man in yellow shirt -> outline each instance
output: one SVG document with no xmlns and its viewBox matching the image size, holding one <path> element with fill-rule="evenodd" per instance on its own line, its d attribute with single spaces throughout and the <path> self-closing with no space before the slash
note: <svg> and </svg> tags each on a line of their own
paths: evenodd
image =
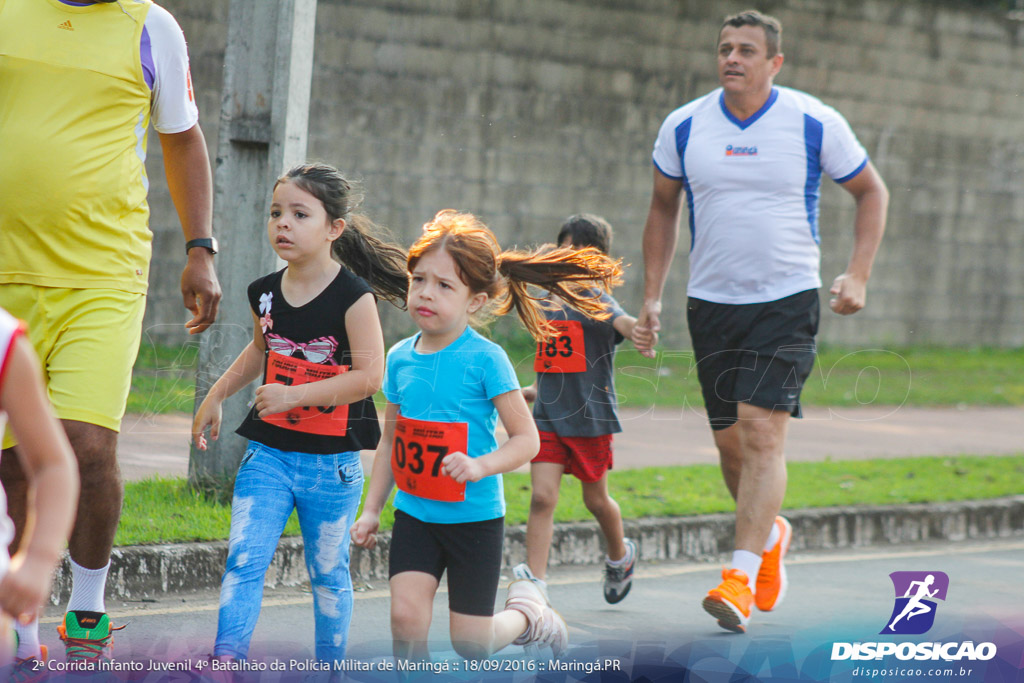
<svg viewBox="0 0 1024 683">
<path fill-rule="evenodd" d="M 104 603 L 104 586 L 123 496 L 115 447 L 141 335 L 151 251 L 145 153 L 150 122 L 159 134 L 169 190 L 183 228 L 188 256 L 181 283 L 185 306 L 194 314 L 186 326 L 190 333 L 202 332 L 214 321 L 221 294 L 213 266 L 212 187 L 208 155 L 192 93 L 184 37 L 170 13 L 149 1 L 0 0 L 0 209 L 0 305 L 28 323 L 30 338 L 43 363 L 49 398 L 68 435 L 78 461 L 81 478 L 81 499 L 69 544 L 74 585 L 61 633 L 70 660 L 110 657 L 111 631 Z M 26 479 L 15 458 L 4 453 L 0 469 L 19 543 L 25 520 Z M 36 624 L 18 626 L 20 660 L 43 658 Z M 13 439 L 5 434 L 4 449 L 14 446 Z"/>
</svg>

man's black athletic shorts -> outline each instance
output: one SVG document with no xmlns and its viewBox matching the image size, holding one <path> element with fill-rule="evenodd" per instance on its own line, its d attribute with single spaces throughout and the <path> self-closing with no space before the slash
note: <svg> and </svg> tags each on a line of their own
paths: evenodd
<svg viewBox="0 0 1024 683">
<path fill-rule="evenodd" d="M 808 290 L 772 302 L 749 304 L 719 304 L 692 298 L 688 299 L 687 318 L 700 382 L 710 424 L 713 430 L 725 429 L 737 421 L 737 404 L 745 403 L 772 410 L 784 410 L 796 417 L 801 417 L 800 392 L 814 364 L 816 352 L 815 340 L 820 316 L 818 290 Z"/>
</svg>

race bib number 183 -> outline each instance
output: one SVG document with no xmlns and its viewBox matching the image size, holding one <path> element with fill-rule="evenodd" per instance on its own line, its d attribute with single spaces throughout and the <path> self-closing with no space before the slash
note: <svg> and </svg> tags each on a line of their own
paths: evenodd
<svg viewBox="0 0 1024 683">
<path fill-rule="evenodd" d="M 547 342 L 538 342 L 535 358 L 534 370 L 538 372 L 569 373 L 585 372 L 587 368 L 584 343 L 584 334 L 582 324 L 575 320 L 554 320 L 550 322 L 557 328 L 556 336 Z"/>
</svg>

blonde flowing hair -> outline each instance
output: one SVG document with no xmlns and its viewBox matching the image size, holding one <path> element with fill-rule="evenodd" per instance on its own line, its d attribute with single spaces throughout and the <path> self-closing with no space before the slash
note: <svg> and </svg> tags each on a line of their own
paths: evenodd
<svg viewBox="0 0 1024 683">
<path fill-rule="evenodd" d="M 607 319 L 609 315 L 600 299 L 602 293 L 621 283 L 621 264 L 595 248 L 574 249 L 545 246 L 531 251 L 515 250 L 502 251 L 493 233 L 474 215 L 447 209 L 437 213 L 434 218 L 423 226 L 423 233 L 408 251 L 407 269 L 411 273 L 423 255 L 442 248 L 452 257 L 461 280 L 475 293 L 482 292 L 487 294 L 491 302 L 477 316 L 502 316 L 514 309 L 535 340 L 548 340 L 555 335 L 555 329 L 543 314 L 543 309 L 551 305 L 546 301 L 548 293 L 554 294 L 575 310 L 595 319 Z M 531 285 L 547 291 L 534 294 L 528 290 Z"/>
</svg>

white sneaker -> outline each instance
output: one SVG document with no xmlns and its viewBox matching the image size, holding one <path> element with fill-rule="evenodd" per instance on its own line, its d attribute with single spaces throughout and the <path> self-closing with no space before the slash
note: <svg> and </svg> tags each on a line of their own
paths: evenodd
<svg viewBox="0 0 1024 683">
<path fill-rule="evenodd" d="M 526 563 L 521 563 L 512 568 L 512 574 L 515 579 L 520 580 L 528 580 L 534 583 L 541 591 L 544 597 L 545 602 L 550 606 L 551 604 L 547 589 L 546 582 L 536 577 L 532 572 Z"/>
<path fill-rule="evenodd" d="M 505 608 L 520 611 L 527 618 L 527 629 L 512 643 L 519 645 L 539 644 L 551 647 L 553 655 L 557 657 L 568 648 L 568 636 L 567 627 L 561 616 L 550 606 L 538 585 L 529 579 L 518 579 L 509 585 Z"/>
</svg>

